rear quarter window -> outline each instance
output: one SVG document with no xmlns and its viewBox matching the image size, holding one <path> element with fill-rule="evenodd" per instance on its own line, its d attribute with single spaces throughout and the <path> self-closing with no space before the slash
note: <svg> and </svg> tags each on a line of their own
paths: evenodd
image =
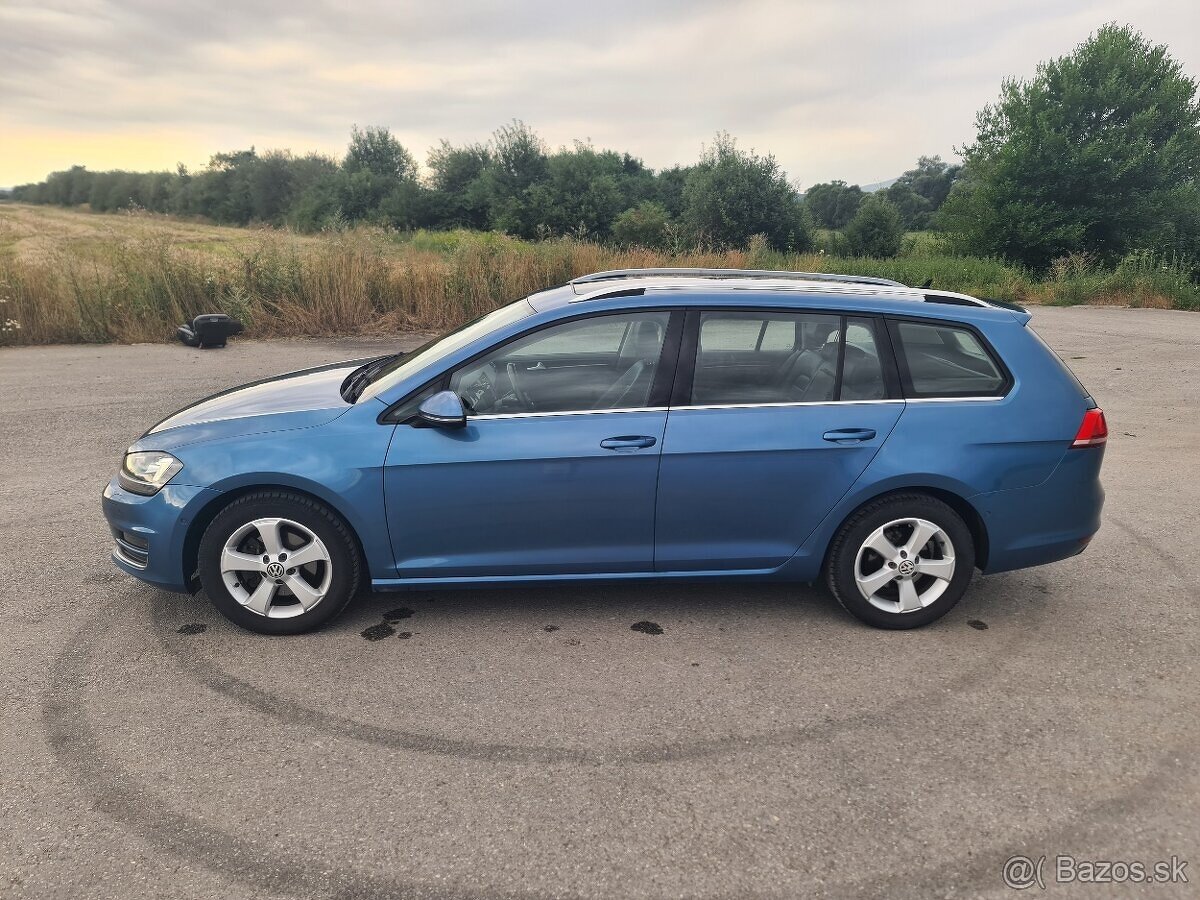
<svg viewBox="0 0 1200 900">
<path fill-rule="evenodd" d="M 902 381 L 906 397 L 919 398 L 1001 396 L 1007 391 L 1010 379 L 995 354 L 973 329 L 949 323 L 919 323 L 907 321 L 892 321 L 891 326 L 894 340 L 900 351 Z"/>
</svg>

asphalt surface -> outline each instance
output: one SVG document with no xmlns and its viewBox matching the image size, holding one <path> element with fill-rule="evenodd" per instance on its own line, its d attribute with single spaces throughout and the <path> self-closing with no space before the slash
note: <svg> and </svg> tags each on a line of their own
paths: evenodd
<svg viewBox="0 0 1200 900">
<path fill-rule="evenodd" d="M 366 596 L 327 630 L 297 638 L 269 639 L 229 626 L 204 599 L 163 593 L 116 571 L 98 497 L 125 447 L 155 420 L 192 399 L 255 377 L 367 353 L 379 344 L 239 341 L 224 351 L 201 352 L 174 345 L 0 350 L 0 663 L 5 704 L 0 749 L 0 897 L 582 897 L 1009 896 L 1000 869 L 1010 855 L 1048 856 L 1044 876 L 1052 895 L 1086 892 L 1053 884 L 1056 854 L 1087 860 L 1188 860 L 1190 884 L 1144 888 L 1146 896 L 1193 896 L 1200 881 L 1200 710 L 1197 686 L 1200 518 L 1200 316 L 1163 310 L 1039 309 L 1033 322 L 1106 408 L 1111 430 L 1104 472 L 1108 498 L 1103 529 L 1085 555 L 1047 567 L 977 579 L 959 608 L 920 632 L 881 632 L 857 624 L 820 590 L 785 586 L 552 587 Z M 641 620 L 659 624 L 661 635 L 631 630 Z"/>
</svg>

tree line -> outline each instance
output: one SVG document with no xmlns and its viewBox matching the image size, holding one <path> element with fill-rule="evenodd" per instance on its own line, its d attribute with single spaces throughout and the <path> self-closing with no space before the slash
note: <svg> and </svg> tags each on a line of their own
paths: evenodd
<svg viewBox="0 0 1200 900">
<path fill-rule="evenodd" d="M 978 113 L 976 141 L 961 150 L 962 166 L 928 155 L 884 190 L 871 193 L 841 181 L 812 185 L 801 195 L 772 155 L 741 149 L 733 137 L 721 132 L 694 164 L 653 171 L 635 156 L 582 143 L 552 151 L 529 126 L 517 120 L 497 130 L 488 141 L 457 146 L 444 141 L 428 153 L 423 173 L 409 150 L 385 127 L 354 128 L 344 159 L 252 149 L 216 155 L 197 172 L 91 172 L 80 165 L 13 190 L 14 199 L 107 211 L 136 208 L 241 225 L 259 222 L 309 231 L 366 223 L 401 229 L 493 229 L 528 239 L 572 235 L 606 242 L 660 249 L 741 247 L 758 234 L 775 250 L 805 251 L 821 243 L 838 253 L 895 256 L 906 231 L 936 229 L 956 253 L 1001 257 L 1039 270 L 1071 254 L 1114 263 L 1129 253 L 1148 250 L 1194 261 L 1200 254 L 1200 109 L 1196 84 L 1162 45 L 1153 45 L 1133 28 L 1108 24 L 1066 56 L 1041 64 L 1031 79 L 1005 81 L 999 99 Z"/>
</svg>

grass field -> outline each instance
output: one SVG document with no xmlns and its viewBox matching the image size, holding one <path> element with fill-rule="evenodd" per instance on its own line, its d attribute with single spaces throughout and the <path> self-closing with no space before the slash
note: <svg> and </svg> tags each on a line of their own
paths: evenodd
<svg viewBox="0 0 1200 900">
<path fill-rule="evenodd" d="M 618 249 L 566 238 L 530 244 L 498 234 L 465 232 L 398 234 L 363 228 L 313 236 L 272 229 L 247 229 L 208 225 L 145 214 L 103 215 L 51 207 L 0 203 L 0 344 L 167 341 L 177 324 L 201 312 L 224 311 L 243 320 L 253 336 L 300 336 L 444 329 L 511 300 L 591 271 L 642 266 L 713 266 L 843 272 L 890 277 L 915 286 L 931 279 L 935 287 L 1026 303 L 1089 303 L 1200 309 L 1200 288 L 1181 268 L 1150 253 L 1132 255 L 1115 269 L 1102 269 L 1084 258 L 1066 260 L 1042 280 L 997 260 L 945 255 L 935 235 L 909 234 L 903 254 L 895 259 L 845 258 L 824 254 L 779 254 L 753 241 L 747 251 L 668 253 Z"/>
</svg>

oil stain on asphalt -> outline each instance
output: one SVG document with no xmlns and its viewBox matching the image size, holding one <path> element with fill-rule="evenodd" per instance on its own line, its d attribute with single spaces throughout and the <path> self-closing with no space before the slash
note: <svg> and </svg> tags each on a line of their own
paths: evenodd
<svg viewBox="0 0 1200 900">
<path fill-rule="evenodd" d="M 204 633 L 208 626 L 204 623 L 189 623 L 181 626 L 177 629 L 177 633 L 186 635 Z"/>
<path fill-rule="evenodd" d="M 662 627 L 656 623 L 649 621 L 641 621 L 631 625 L 631 630 L 651 635 L 660 635 L 664 633 Z"/>
<path fill-rule="evenodd" d="M 361 632 L 362 637 L 369 641 L 377 641 L 382 640 L 396 633 L 395 629 L 389 624 L 385 622 L 369 627 Z"/>
<path fill-rule="evenodd" d="M 987 623 L 977 619 L 971 619 L 966 623 L 971 627 L 978 630 L 987 630 L 988 626 Z"/>
</svg>

